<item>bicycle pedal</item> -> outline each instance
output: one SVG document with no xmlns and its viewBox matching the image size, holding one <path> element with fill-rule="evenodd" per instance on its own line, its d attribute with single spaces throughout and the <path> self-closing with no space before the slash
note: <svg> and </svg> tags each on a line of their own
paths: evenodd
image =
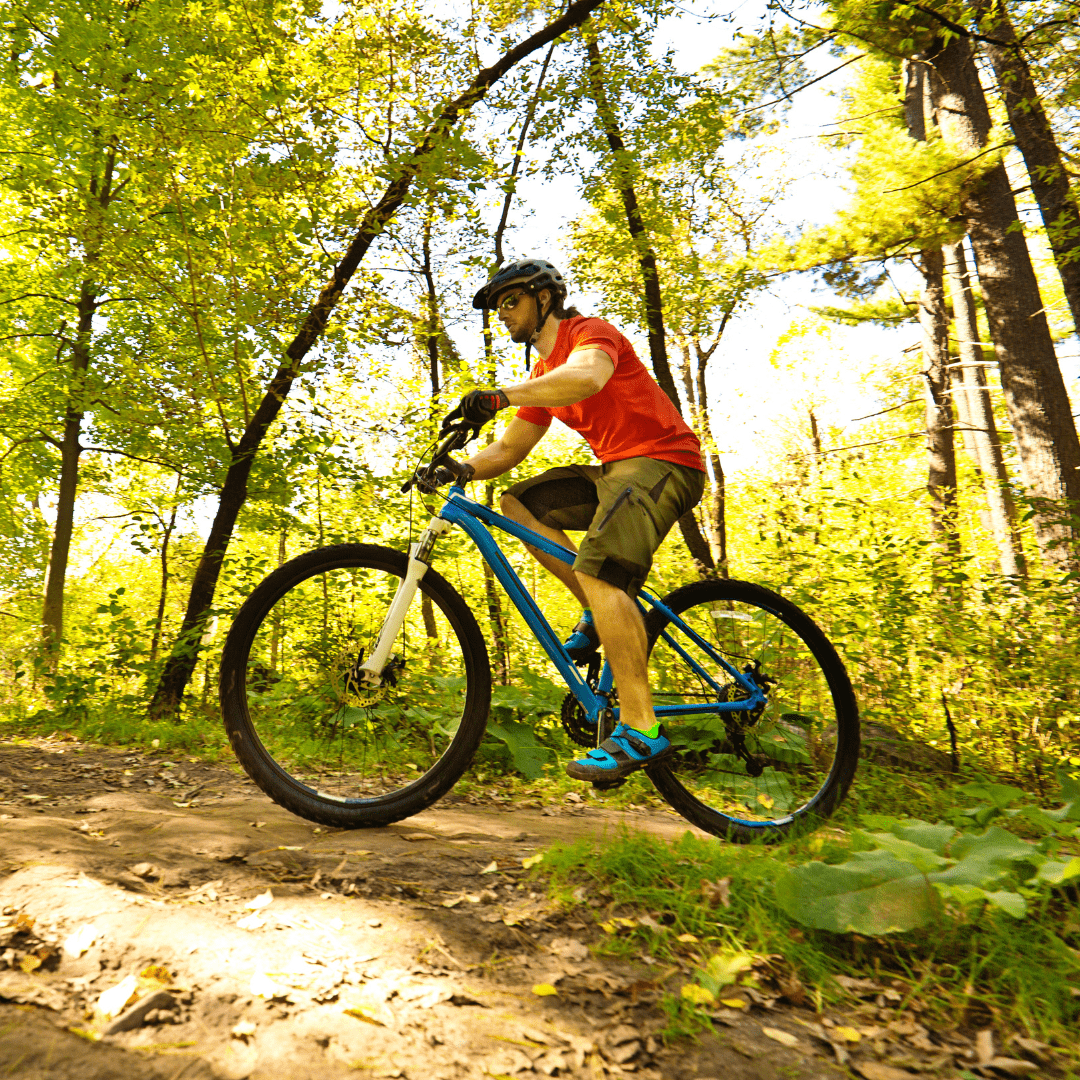
<svg viewBox="0 0 1080 1080">
<path fill-rule="evenodd" d="M 593 788 L 598 791 L 603 792 L 614 790 L 624 785 L 627 781 L 628 777 L 623 777 L 611 780 L 596 780 L 591 782 Z"/>
</svg>

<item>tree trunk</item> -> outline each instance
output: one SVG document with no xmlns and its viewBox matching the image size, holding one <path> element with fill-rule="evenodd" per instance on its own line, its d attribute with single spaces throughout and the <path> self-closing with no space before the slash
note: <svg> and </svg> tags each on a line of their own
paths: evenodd
<svg viewBox="0 0 1080 1080">
<path fill-rule="evenodd" d="M 922 333 L 922 349 L 925 366 L 926 420 L 928 463 L 927 489 L 930 495 L 932 533 L 950 554 L 959 554 L 960 547 L 956 516 L 957 506 L 956 471 L 952 411 L 949 400 L 948 373 L 948 318 L 945 306 L 942 253 L 938 248 L 921 252 L 919 268 L 924 282 L 919 301 L 919 320 Z"/>
<path fill-rule="evenodd" d="M 113 198 L 113 181 L 115 165 L 115 149 L 104 149 L 104 158 L 101 175 L 90 175 L 87 190 L 87 251 L 84 262 L 90 274 L 81 284 L 77 305 L 78 319 L 72 348 L 71 379 L 68 391 L 63 434 L 60 446 L 61 466 L 56 518 L 51 546 L 43 606 L 41 631 L 44 648 L 55 660 L 61 644 L 63 633 L 64 599 L 79 475 L 79 461 L 82 449 L 80 439 L 83 418 L 86 381 L 90 365 L 90 348 L 98 291 L 91 276 L 101 247 L 104 217 Z"/>
<path fill-rule="evenodd" d="M 178 474 L 172 509 L 167 524 L 162 518 L 162 540 L 160 556 L 161 576 L 158 601 L 152 634 L 149 658 L 150 665 L 156 663 L 164 621 L 164 616 L 167 599 L 170 574 L 168 558 L 170 541 L 175 528 L 178 509 L 177 502 L 183 474 Z"/>
<path fill-rule="evenodd" d="M 962 418 L 965 439 L 970 441 L 974 457 L 984 485 L 990 526 L 999 554 L 999 563 L 1003 574 L 1012 576 L 1026 573 L 1016 514 L 986 378 L 975 307 L 962 241 L 942 248 L 948 278 L 958 342 L 959 361 L 952 368 L 953 399 Z"/>
<path fill-rule="evenodd" d="M 682 408 L 667 355 L 662 296 L 655 255 L 650 245 L 632 179 L 632 163 L 623 141 L 616 116 L 607 95 L 603 77 L 602 58 L 595 35 L 585 34 L 590 92 L 614 161 L 614 179 L 623 203 L 629 232 L 637 252 L 643 279 L 646 319 L 651 364 L 658 384 L 682 416 Z M 712 553 L 693 512 L 689 512 L 677 521 L 681 534 L 701 577 L 711 576 L 717 569 Z"/>
<path fill-rule="evenodd" d="M 1034 197 L 1038 203 L 1076 330 L 1080 333 L 1080 210 L 1070 191 L 1069 175 L 1062 160 L 1062 156 L 1005 6 L 998 0 L 976 0 L 974 7 L 987 36 L 1009 44 L 983 43 L 983 47 L 992 64 L 1007 111 L 1010 125 L 1024 159 Z"/>
<path fill-rule="evenodd" d="M 224 555 L 247 494 L 247 484 L 254 458 L 299 373 L 302 360 L 324 332 L 328 319 L 364 256 L 400 206 L 426 159 L 443 144 L 464 114 L 486 96 L 487 91 L 519 62 L 587 18 L 603 0 L 577 0 L 558 18 L 501 57 L 495 64 L 480 71 L 467 90 L 442 110 L 384 192 L 378 204 L 366 212 L 359 229 L 329 281 L 316 300 L 237 444 L 232 448 L 228 470 L 220 492 L 218 510 L 194 575 L 185 618 L 149 706 L 152 717 L 176 716 L 197 661 L 202 629 L 213 601 Z"/>
<path fill-rule="evenodd" d="M 930 495 L 931 531 L 950 554 L 958 554 L 960 549 L 957 527 L 957 485 L 952 411 L 949 400 L 948 373 L 948 317 L 945 305 L 942 252 L 936 249 L 927 249 L 920 253 L 919 269 L 923 279 L 918 311 L 922 337 L 926 403 L 925 416 L 927 436 L 928 468 L 927 488 Z M 926 69 L 921 62 L 906 62 L 904 66 L 905 92 L 905 117 L 909 133 L 915 141 L 926 141 Z"/>
<path fill-rule="evenodd" d="M 61 466 L 55 522 L 49 560 L 42 616 L 42 641 L 47 651 L 55 657 L 62 640 L 66 575 L 69 559 L 79 475 L 79 464 L 82 447 L 80 441 L 81 426 L 84 416 L 85 383 L 90 364 L 90 345 L 96 298 L 89 282 L 83 282 L 80 291 L 76 332 L 72 348 L 71 378 L 67 396 L 63 434 L 60 446 Z"/>
<path fill-rule="evenodd" d="M 991 336 L 997 355 L 1009 418 L 1016 438 L 1024 481 L 1035 503 L 1034 521 L 1039 544 L 1048 563 L 1057 570 L 1075 566 L 1074 531 L 1062 519 L 1080 499 L 1080 446 L 1068 398 L 1043 309 L 1043 305 L 1004 166 L 998 163 L 979 179 L 966 194 L 962 205 L 984 294 Z M 985 145 L 991 122 L 968 42 L 958 36 L 928 59 L 939 77 L 930 80 L 937 120 L 945 141 L 960 153 L 974 155 Z"/>
<path fill-rule="evenodd" d="M 694 342 L 696 362 L 695 380 L 696 398 L 695 413 L 710 474 L 710 490 L 703 509 L 706 530 L 713 550 L 715 569 L 720 576 L 728 577 L 728 556 L 726 544 L 726 479 L 711 428 L 706 380 L 707 363 L 719 345 L 733 311 L 733 307 L 725 312 L 715 339 L 709 348 L 704 348 L 699 340 Z"/>
</svg>

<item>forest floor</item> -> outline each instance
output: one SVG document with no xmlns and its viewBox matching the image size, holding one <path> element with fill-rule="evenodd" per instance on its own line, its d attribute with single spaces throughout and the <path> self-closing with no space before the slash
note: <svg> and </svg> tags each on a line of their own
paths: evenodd
<svg viewBox="0 0 1080 1080">
<path fill-rule="evenodd" d="M 612 958 L 595 949 L 604 934 L 580 907 L 560 908 L 524 863 L 549 844 L 628 827 L 673 840 L 689 828 L 669 811 L 602 809 L 568 796 L 562 805 L 525 808 L 451 796 L 428 812 L 391 827 L 353 832 L 320 829 L 275 806 L 237 770 L 224 765 L 48 739 L 0 742 L 0 1076 L 56 1080 L 243 1078 L 425 1077 L 635 1076 L 673 1080 L 794 1080 L 851 1075 L 837 1058 L 868 1080 L 912 1077 L 867 1050 L 847 1055 L 821 1034 L 866 1023 L 866 1002 L 817 1012 L 776 999 L 722 1012 L 714 1034 L 664 1040 L 671 1027 L 661 1001 L 688 979 L 690 967 Z M 949 1062 L 977 1056 L 960 1041 Z"/>
</svg>

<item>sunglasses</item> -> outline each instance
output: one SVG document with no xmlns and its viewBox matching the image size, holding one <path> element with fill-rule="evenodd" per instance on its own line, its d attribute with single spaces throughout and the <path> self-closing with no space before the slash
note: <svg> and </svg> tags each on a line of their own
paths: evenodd
<svg viewBox="0 0 1080 1080">
<path fill-rule="evenodd" d="M 512 311 L 527 294 L 523 292 L 519 292 L 508 296 L 499 301 L 496 311 Z"/>
</svg>

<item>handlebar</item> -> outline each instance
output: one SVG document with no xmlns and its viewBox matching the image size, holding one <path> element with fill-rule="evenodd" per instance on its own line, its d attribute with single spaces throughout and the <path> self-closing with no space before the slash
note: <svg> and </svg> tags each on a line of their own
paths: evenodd
<svg viewBox="0 0 1080 1080">
<path fill-rule="evenodd" d="M 464 447 L 479 434 L 479 428 L 461 419 L 447 428 L 445 436 L 435 451 L 428 468 L 433 469 L 443 465 L 453 469 L 460 469 L 459 464 L 449 459 L 449 453 Z M 401 486 L 401 493 L 406 493 L 416 484 L 417 479 L 415 474 Z"/>
</svg>

